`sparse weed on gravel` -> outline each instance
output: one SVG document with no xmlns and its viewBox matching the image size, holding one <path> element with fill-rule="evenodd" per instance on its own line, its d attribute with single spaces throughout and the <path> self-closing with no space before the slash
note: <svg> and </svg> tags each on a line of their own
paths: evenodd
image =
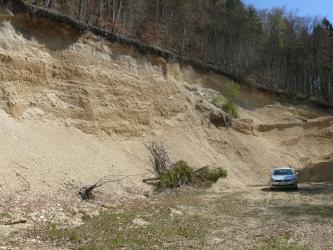
<svg viewBox="0 0 333 250">
<path fill-rule="evenodd" d="M 49 230 L 49 237 L 53 240 L 67 240 L 73 243 L 80 243 L 81 241 L 80 235 L 74 230 L 65 228 L 65 229 L 58 228 L 56 224 L 51 224 Z"/>
<path fill-rule="evenodd" d="M 307 246 L 302 245 L 296 242 L 292 242 L 288 237 L 281 237 L 279 238 L 273 237 L 268 240 L 264 242 L 259 244 L 254 250 L 309 250 L 311 249 Z"/>
<path fill-rule="evenodd" d="M 203 245 L 205 236 L 204 219 L 198 215 L 181 215 L 183 216 L 172 215 L 169 208 L 152 207 L 141 209 L 125 209 L 121 212 L 117 211 L 108 211 L 96 217 L 94 217 L 86 221 L 85 225 L 72 229 L 58 229 L 55 225 L 51 225 L 49 238 L 54 241 L 61 241 L 70 245 L 74 245 L 80 249 L 118 249 L 122 248 L 127 249 L 176 249 L 180 244 L 187 245 Z M 142 224 L 134 222 L 138 220 L 145 222 Z"/>
</svg>

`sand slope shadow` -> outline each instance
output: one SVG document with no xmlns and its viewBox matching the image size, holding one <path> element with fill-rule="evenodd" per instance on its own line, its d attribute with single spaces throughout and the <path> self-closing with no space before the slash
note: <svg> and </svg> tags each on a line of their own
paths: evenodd
<svg viewBox="0 0 333 250">
<path fill-rule="evenodd" d="M 333 183 L 333 161 L 329 161 L 325 162 L 321 162 L 317 164 L 309 166 L 299 171 L 299 183 L 314 182 L 322 182 Z"/>
</svg>

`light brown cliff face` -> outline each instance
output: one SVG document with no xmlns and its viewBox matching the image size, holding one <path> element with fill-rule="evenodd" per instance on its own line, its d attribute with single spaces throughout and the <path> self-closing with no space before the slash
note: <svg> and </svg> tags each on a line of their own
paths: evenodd
<svg viewBox="0 0 333 250">
<path fill-rule="evenodd" d="M 24 118 L 29 119 L 36 112 L 45 119 L 61 119 L 87 133 L 95 133 L 102 131 L 107 134 L 140 135 L 143 131 L 153 128 L 160 123 L 162 118 L 169 118 L 184 111 L 183 99 L 175 85 L 165 80 L 161 73 L 166 66 L 152 65 L 141 55 L 119 45 L 110 45 L 96 38 L 71 34 L 69 30 L 64 27 L 60 28 L 50 24 L 34 20 L 30 21 L 22 18 L 16 18 L 14 22 L 15 29 L 10 23 L 3 23 L 0 29 L 2 34 L 0 51 L 1 69 L 1 107 L 17 118 Z"/>
</svg>

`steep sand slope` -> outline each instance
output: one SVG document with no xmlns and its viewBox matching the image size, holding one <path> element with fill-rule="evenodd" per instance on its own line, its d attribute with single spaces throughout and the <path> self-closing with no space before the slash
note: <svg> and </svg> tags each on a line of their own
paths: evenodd
<svg viewBox="0 0 333 250">
<path fill-rule="evenodd" d="M 131 175 L 126 179 L 103 187 L 97 199 L 118 201 L 122 199 L 139 198 L 151 188 L 142 183 L 142 178 L 151 175 L 149 157 L 144 144 L 153 140 L 164 140 L 173 160 L 185 159 L 195 167 L 206 165 L 222 166 L 228 169 L 229 178 L 213 187 L 218 190 L 242 189 L 250 185 L 265 184 L 271 168 L 277 165 L 291 165 L 298 168 L 332 160 L 326 157 L 333 153 L 333 117 L 320 117 L 306 108 L 275 104 L 249 110 L 240 108 L 241 120 L 237 122 L 238 129 L 215 128 L 201 123 L 206 113 L 196 109 L 196 104 L 204 99 L 209 86 L 223 86 L 228 79 L 210 72 L 203 72 L 175 63 L 167 63 L 161 58 L 141 55 L 133 49 L 115 44 L 110 44 L 96 37 L 78 34 L 66 27 L 57 26 L 44 20 L 29 20 L 22 15 L 0 25 L 0 146 L 1 150 L 0 161 L 1 197 L 4 211 L 26 209 L 32 214 L 42 209 L 50 209 L 55 205 L 64 208 L 65 204 L 80 203 L 77 194 L 80 187 L 94 182 L 106 175 Z"/>
</svg>

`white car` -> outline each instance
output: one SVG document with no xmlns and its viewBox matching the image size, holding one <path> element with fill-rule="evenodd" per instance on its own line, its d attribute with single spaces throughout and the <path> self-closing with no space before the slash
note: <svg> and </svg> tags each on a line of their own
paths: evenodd
<svg viewBox="0 0 333 250">
<path fill-rule="evenodd" d="M 298 188 L 297 177 L 298 173 L 295 172 L 294 169 L 293 169 L 289 167 L 279 167 L 281 168 L 276 168 L 272 170 L 271 180 L 270 187 L 271 189 L 278 188 L 289 188 L 296 189 Z"/>
</svg>

